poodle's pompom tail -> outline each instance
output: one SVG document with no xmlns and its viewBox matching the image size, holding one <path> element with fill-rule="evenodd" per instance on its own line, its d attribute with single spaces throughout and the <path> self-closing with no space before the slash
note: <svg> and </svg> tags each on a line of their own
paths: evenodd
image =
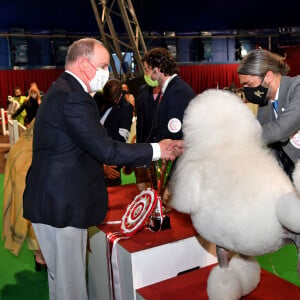
<svg viewBox="0 0 300 300">
<path fill-rule="evenodd" d="M 254 258 L 237 256 L 234 256 L 230 261 L 228 268 L 221 268 L 218 266 L 214 267 L 210 274 L 208 278 L 207 287 L 207 292 L 210 300 L 234 300 L 239 299 L 243 296 L 248 294 L 256 288 L 260 281 L 260 266 Z"/>
</svg>

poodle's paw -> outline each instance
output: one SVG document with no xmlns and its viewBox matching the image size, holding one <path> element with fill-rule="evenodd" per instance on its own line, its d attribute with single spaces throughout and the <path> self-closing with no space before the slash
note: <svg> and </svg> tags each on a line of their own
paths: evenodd
<svg viewBox="0 0 300 300">
<path fill-rule="evenodd" d="M 260 266 L 254 258 L 250 257 L 245 257 L 236 255 L 231 258 L 228 267 L 224 268 L 217 266 L 213 268 L 209 275 L 207 283 L 207 292 L 210 300 L 235 300 L 239 299 L 243 296 L 248 294 L 256 288 L 260 281 Z"/>
<path fill-rule="evenodd" d="M 256 288 L 260 281 L 260 273 L 261 269 L 259 264 L 258 263 L 255 258 L 247 256 L 242 256 L 236 255 L 231 258 L 231 259 L 229 263 L 229 268 L 232 268 L 238 274 L 241 286 L 242 292 L 242 296 L 246 295 L 253 291 Z"/>
<path fill-rule="evenodd" d="M 218 265 L 212 269 L 209 275 L 207 283 L 207 293 L 210 300 L 237 300 L 241 298 L 242 294 L 242 289 L 241 284 L 238 273 L 230 267 L 222 268 Z"/>
</svg>

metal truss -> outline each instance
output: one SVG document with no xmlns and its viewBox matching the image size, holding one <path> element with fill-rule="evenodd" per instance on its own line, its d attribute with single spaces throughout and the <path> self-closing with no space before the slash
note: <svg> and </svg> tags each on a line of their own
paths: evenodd
<svg viewBox="0 0 300 300">
<path fill-rule="evenodd" d="M 133 5 L 131 0 L 90 0 L 99 29 L 102 41 L 109 51 L 111 56 L 111 67 L 114 74 L 115 78 L 126 79 L 134 77 L 139 77 L 143 75 L 143 68 L 141 60 L 142 55 L 147 51 L 143 36 L 135 12 Z M 126 52 L 133 52 L 133 60 L 129 67 L 125 62 L 125 56 Z M 113 53 L 117 56 L 120 62 L 120 67 L 118 70 L 113 57 Z"/>
</svg>

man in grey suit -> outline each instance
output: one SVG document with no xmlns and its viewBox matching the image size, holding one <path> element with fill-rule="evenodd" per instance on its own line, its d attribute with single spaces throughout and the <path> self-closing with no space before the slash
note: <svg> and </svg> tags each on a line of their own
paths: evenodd
<svg viewBox="0 0 300 300">
<path fill-rule="evenodd" d="M 112 165 L 149 166 L 152 160 L 163 158 L 173 160 L 184 151 L 182 141 L 163 140 L 159 143 L 147 144 L 129 144 L 112 140 L 99 122 L 99 114 L 95 102 L 90 93 L 98 91 L 103 87 L 109 76 L 108 69 L 110 56 L 103 44 L 95 39 L 87 38 L 74 42 L 68 49 L 65 66 L 65 72 L 58 78 L 45 95 L 36 117 L 33 136 L 33 154 L 32 163 L 27 175 L 23 203 L 24 209 L 23 216 L 31 221 L 48 268 L 49 291 L 51 300 L 88 300 L 85 276 L 86 266 L 87 228 L 101 223 L 106 215 L 108 199 L 103 170 L 103 163 Z"/>
<path fill-rule="evenodd" d="M 240 63 L 238 69 L 239 78 L 244 90 L 245 96 L 248 101 L 259 105 L 257 117 L 263 128 L 263 137 L 265 142 L 273 152 L 279 163 L 290 177 L 291 177 L 296 161 L 300 159 L 300 76 L 291 77 L 287 75 L 290 69 L 282 57 L 267 50 L 257 49 L 248 53 Z"/>
</svg>

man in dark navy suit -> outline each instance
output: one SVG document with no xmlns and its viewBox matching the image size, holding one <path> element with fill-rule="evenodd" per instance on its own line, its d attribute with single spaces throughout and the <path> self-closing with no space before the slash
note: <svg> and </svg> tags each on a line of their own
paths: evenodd
<svg viewBox="0 0 300 300">
<path fill-rule="evenodd" d="M 185 110 L 189 103 L 196 95 L 193 89 L 185 82 L 180 78 L 176 60 L 166 48 L 153 48 L 142 57 L 146 84 L 140 88 L 137 100 L 137 142 L 158 142 L 165 138 L 176 139 L 182 139 L 183 135 L 182 130 L 182 123 Z M 153 180 L 149 178 L 150 171 L 145 176 L 145 170 L 136 169 L 137 185 L 140 190 L 148 187 Z"/>
<path fill-rule="evenodd" d="M 180 78 L 176 60 L 174 58 L 166 48 L 154 48 L 144 55 L 143 60 L 145 73 L 149 75 L 152 81 L 157 81 L 161 89 L 159 96 L 155 100 L 157 104 L 152 127 L 152 138 L 151 142 L 157 142 L 165 138 L 178 139 L 182 139 L 182 124 L 184 112 L 189 103 L 196 95 L 193 89 L 185 82 Z M 146 100 L 143 104 L 145 110 L 151 106 L 151 101 Z"/>
<path fill-rule="evenodd" d="M 31 221 L 48 268 L 48 276 L 50 299 L 65 300 L 84 300 L 88 299 L 85 276 L 86 265 L 87 227 L 101 224 L 106 214 L 108 201 L 107 191 L 104 180 L 103 163 L 112 165 L 149 166 L 152 160 L 163 158 L 172 160 L 183 152 L 183 141 L 164 140 L 159 143 L 147 144 L 129 144 L 112 140 L 99 122 L 99 115 L 96 104 L 90 93 L 95 92 L 103 88 L 109 76 L 108 70 L 110 55 L 101 42 L 91 38 L 87 38 L 76 41 L 69 47 L 66 58 L 65 71 L 53 84 L 44 97 L 36 117 L 33 136 L 33 154 L 32 163 L 26 178 L 26 186 L 23 199 L 23 216 Z"/>
</svg>

